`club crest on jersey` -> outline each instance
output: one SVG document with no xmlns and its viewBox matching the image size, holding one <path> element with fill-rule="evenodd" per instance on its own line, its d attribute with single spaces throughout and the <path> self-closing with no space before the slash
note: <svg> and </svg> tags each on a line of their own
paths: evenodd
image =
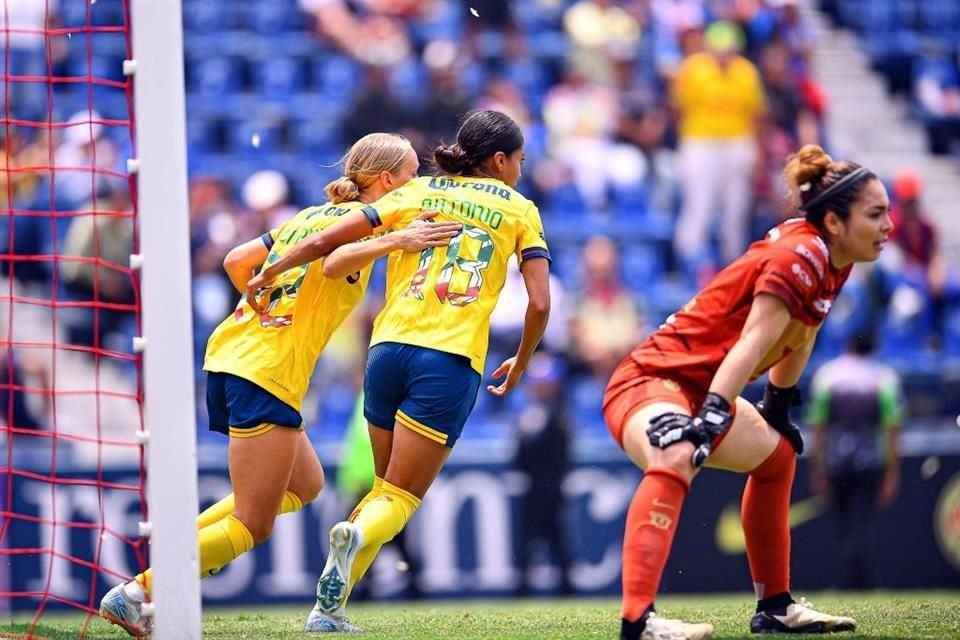
<svg viewBox="0 0 960 640">
<path fill-rule="evenodd" d="M 813 285 L 812 279 L 805 269 L 798 263 L 793 263 L 791 270 L 792 272 L 803 285 L 810 289 Z"/>
<path fill-rule="evenodd" d="M 813 305 L 816 310 L 824 315 L 827 315 L 832 307 L 833 301 L 828 299 L 821 298 L 814 301 Z"/>
</svg>

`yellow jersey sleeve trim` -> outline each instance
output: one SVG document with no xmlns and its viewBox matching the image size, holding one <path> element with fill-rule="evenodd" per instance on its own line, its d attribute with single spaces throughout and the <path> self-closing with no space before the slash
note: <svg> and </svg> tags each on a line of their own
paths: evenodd
<svg viewBox="0 0 960 640">
<path fill-rule="evenodd" d="M 397 421 L 404 426 L 421 435 L 441 444 L 446 444 L 448 439 L 448 435 L 426 426 L 411 418 L 400 410 L 398 410 L 395 417 Z"/>
</svg>

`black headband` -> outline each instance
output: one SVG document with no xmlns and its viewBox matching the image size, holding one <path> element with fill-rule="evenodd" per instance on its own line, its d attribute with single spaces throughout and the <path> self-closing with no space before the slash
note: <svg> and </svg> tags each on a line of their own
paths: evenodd
<svg viewBox="0 0 960 640">
<path fill-rule="evenodd" d="M 827 201 L 834 196 L 848 189 L 861 179 L 872 173 L 865 167 L 859 167 L 836 182 L 820 193 L 815 196 L 808 202 L 798 207 L 802 211 L 808 211 L 812 208 Z"/>
</svg>

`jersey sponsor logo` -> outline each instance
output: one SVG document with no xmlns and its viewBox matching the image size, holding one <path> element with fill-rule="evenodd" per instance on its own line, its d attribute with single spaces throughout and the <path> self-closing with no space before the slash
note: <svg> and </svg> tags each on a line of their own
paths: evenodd
<svg viewBox="0 0 960 640">
<path fill-rule="evenodd" d="M 807 288 L 811 288 L 813 286 L 813 282 L 807 271 L 798 263 L 793 263 L 791 270 L 798 280 Z"/>
<path fill-rule="evenodd" d="M 444 191 L 451 189 L 470 189 L 494 195 L 509 201 L 511 198 L 510 190 L 493 183 L 474 181 L 463 181 L 441 176 L 437 176 L 430 179 L 428 187 Z"/>
<path fill-rule="evenodd" d="M 814 301 L 813 304 L 814 308 L 820 313 L 827 315 L 832 307 L 833 301 L 828 299 L 821 298 Z"/>
<path fill-rule="evenodd" d="M 823 279 L 825 275 L 825 268 L 823 262 L 805 245 L 802 243 L 796 247 L 796 252 L 808 260 L 814 267 L 820 279 Z"/>
</svg>

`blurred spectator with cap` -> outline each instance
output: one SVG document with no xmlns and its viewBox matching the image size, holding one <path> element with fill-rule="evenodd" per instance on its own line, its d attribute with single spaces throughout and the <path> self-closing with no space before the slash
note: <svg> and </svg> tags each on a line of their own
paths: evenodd
<svg viewBox="0 0 960 640">
<path fill-rule="evenodd" d="M 765 99 L 759 72 L 751 62 L 739 54 L 745 42 L 740 28 L 733 23 L 721 21 L 710 24 L 704 35 L 706 50 L 689 56 L 680 66 L 672 88 L 672 99 L 679 116 L 680 167 L 683 201 L 675 237 L 675 250 L 684 267 L 699 268 L 717 212 L 722 218 L 721 257 L 725 263 L 737 258 L 747 245 L 747 217 L 751 200 L 751 179 L 758 156 L 758 120 L 765 112 Z"/>
<path fill-rule="evenodd" d="M 564 516 L 563 484 L 571 465 L 570 454 L 570 434 L 564 411 L 565 370 L 561 360 L 540 351 L 531 358 L 523 383 L 530 400 L 516 418 L 516 450 L 513 467 L 524 475 L 526 491 L 521 497 L 519 530 L 520 538 L 520 594 L 529 596 L 536 581 L 532 569 L 538 551 L 537 544 L 542 542 L 545 554 L 560 571 L 559 589 L 562 595 L 571 594 L 570 572 L 571 562 L 564 533 L 567 529 Z"/>
<path fill-rule="evenodd" d="M 893 186 L 893 201 L 891 216 L 894 226 L 891 236 L 893 243 L 899 249 L 903 263 L 899 270 L 903 273 L 906 283 L 926 292 L 933 306 L 935 335 L 940 335 L 942 328 L 942 316 L 948 273 L 946 262 L 941 252 L 938 231 L 924 211 L 921 203 L 922 183 L 920 176 L 913 170 L 903 170 L 895 178 Z"/>
</svg>

